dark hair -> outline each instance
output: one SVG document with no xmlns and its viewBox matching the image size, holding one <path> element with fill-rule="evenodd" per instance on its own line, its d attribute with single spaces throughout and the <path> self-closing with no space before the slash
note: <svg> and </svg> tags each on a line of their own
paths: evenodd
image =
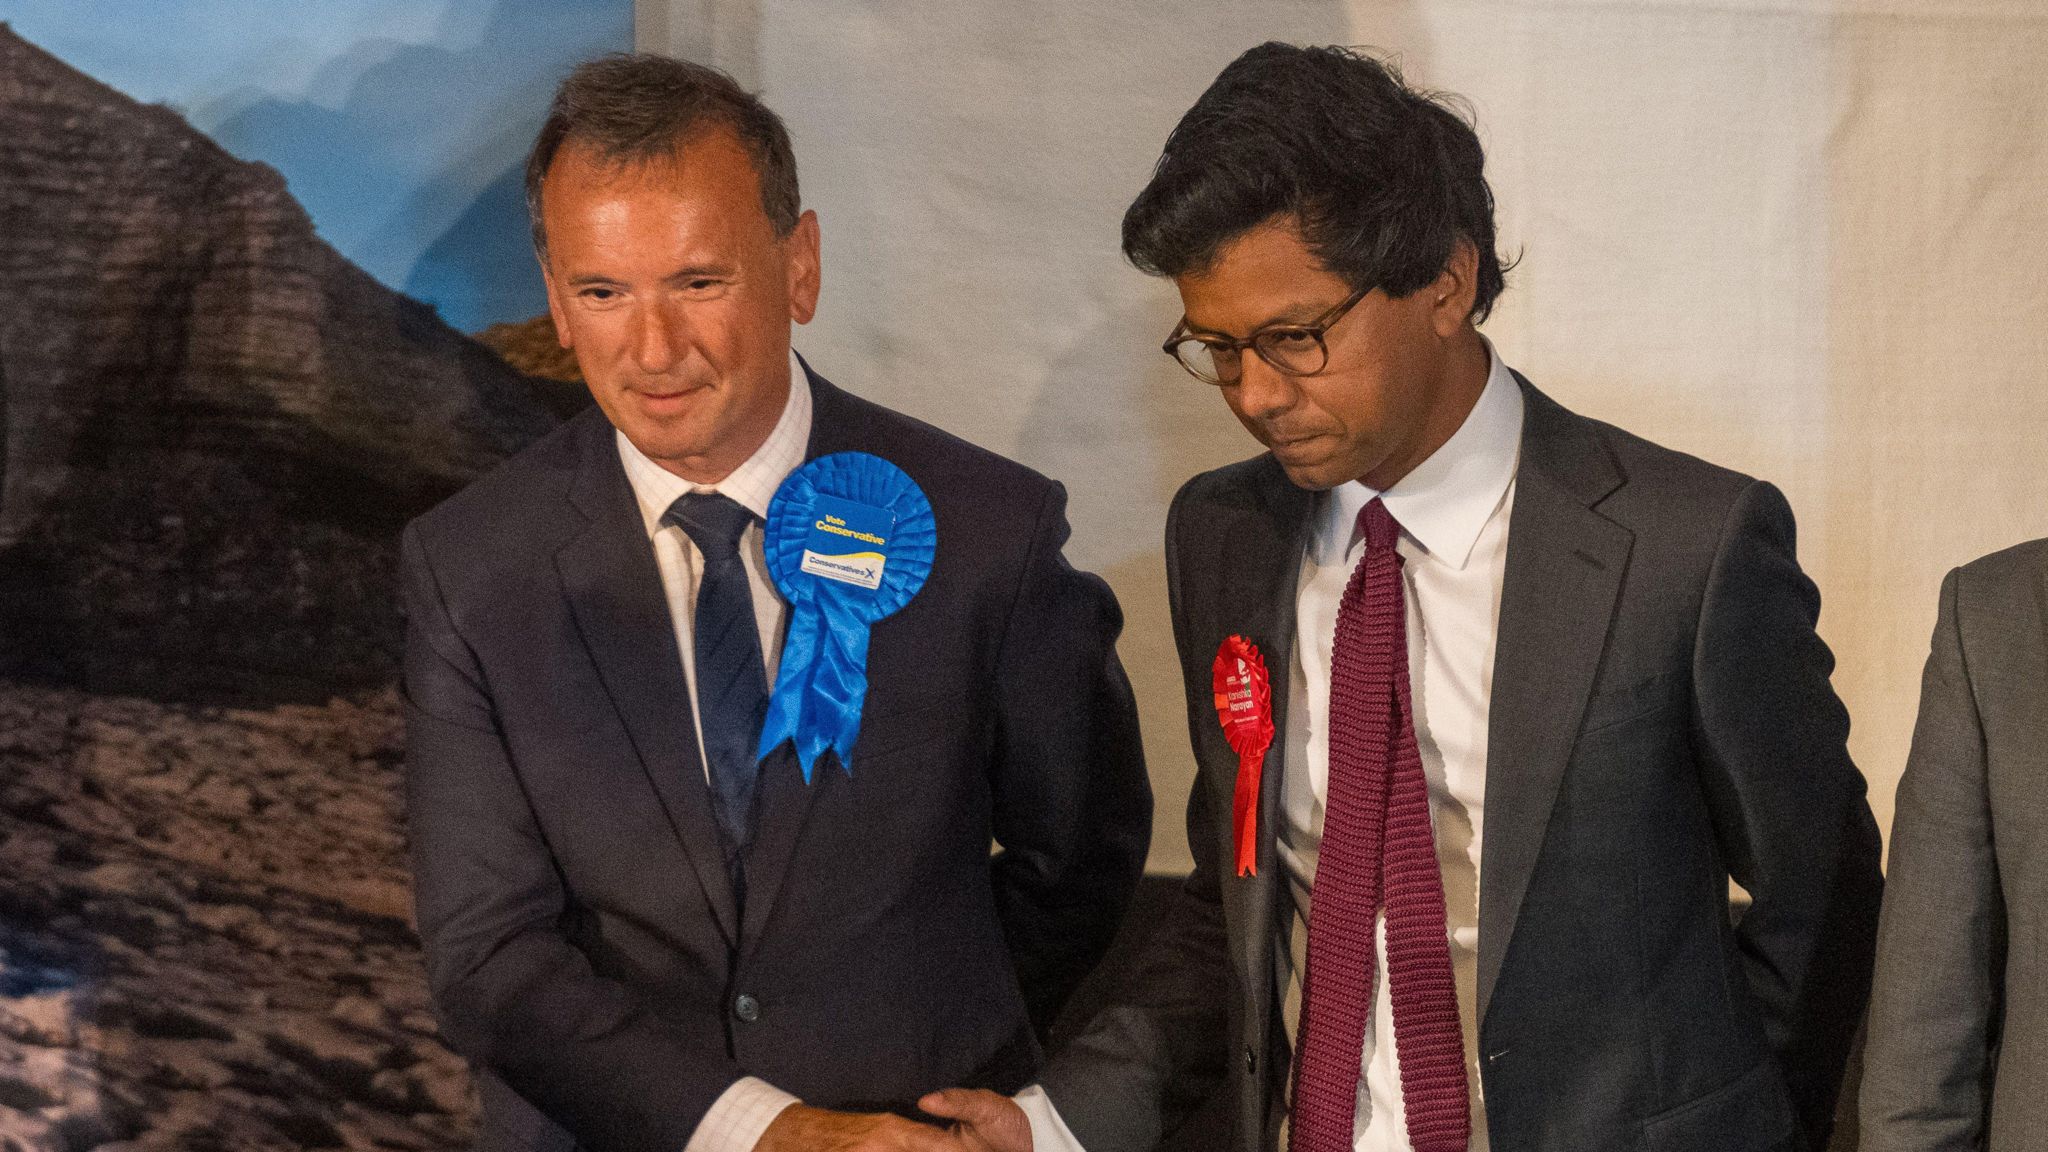
<svg viewBox="0 0 2048 1152">
<path fill-rule="evenodd" d="M 676 155 L 687 139 L 708 124 L 729 128 L 748 152 L 759 183 L 763 209 L 779 237 L 793 230 L 801 213 L 795 162 L 787 130 L 778 116 L 721 70 L 654 54 L 620 52 L 589 61 L 576 68 L 559 87 L 525 164 L 525 190 L 536 250 L 545 256 L 546 240 L 541 209 L 541 186 L 547 171 L 562 146 L 571 141 L 593 148 L 605 160 L 623 164 Z"/>
<path fill-rule="evenodd" d="M 1174 128 L 1151 179 L 1123 217 L 1122 243 L 1126 258 L 1146 273 L 1171 277 L 1207 269 L 1228 242 L 1276 216 L 1294 216 L 1309 247 L 1325 267 L 1357 289 L 1379 287 L 1396 298 L 1433 283 L 1449 261 L 1460 236 L 1472 242 L 1479 260 L 1472 318 L 1483 321 L 1505 283 L 1495 244 L 1492 194 L 1483 176 L 1483 151 L 1467 117 L 1452 109 L 1453 99 L 1408 87 L 1392 65 L 1345 47 L 1298 47 L 1271 41 L 1244 53 L 1224 70 Z"/>
</svg>

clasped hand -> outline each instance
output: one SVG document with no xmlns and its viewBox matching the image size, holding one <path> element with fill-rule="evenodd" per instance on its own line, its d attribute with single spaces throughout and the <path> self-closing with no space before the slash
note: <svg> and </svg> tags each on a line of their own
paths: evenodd
<svg viewBox="0 0 2048 1152">
<path fill-rule="evenodd" d="M 1030 1128 L 1024 1112 L 1009 1098 L 987 1090 L 949 1089 L 922 1097 L 918 1106 L 927 1113 L 953 1122 L 948 1128 L 936 1128 L 892 1115 L 838 1112 L 795 1104 L 783 1110 L 763 1134 L 754 1152 L 1033 1152 Z"/>
</svg>

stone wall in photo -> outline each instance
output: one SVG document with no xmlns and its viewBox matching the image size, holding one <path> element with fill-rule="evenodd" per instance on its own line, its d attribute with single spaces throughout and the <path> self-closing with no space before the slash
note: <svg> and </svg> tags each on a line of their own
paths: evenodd
<svg viewBox="0 0 2048 1152">
<path fill-rule="evenodd" d="M 12 1152 L 74 1152 L 79 1149 L 460 1148 L 472 1138 L 475 1108 L 464 1064 L 438 1041 L 410 912 L 401 799 L 402 717 L 396 682 L 404 628 L 396 588 L 396 536 L 404 523 L 551 428 L 583 398 L 579 386 L 526 375 L 416 302 L 379 285 L 325 244 L 274 170 L 235 159 L 164 107 L 137 104 L 0 27 L 0 458 L 0 1147 Z"/>
</svg>

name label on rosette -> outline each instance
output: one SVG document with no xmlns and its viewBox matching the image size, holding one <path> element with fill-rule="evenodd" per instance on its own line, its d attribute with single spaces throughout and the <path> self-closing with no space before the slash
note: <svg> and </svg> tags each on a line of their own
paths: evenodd
<svg viewBox="0 0 2048 1152">
<path fill-rule="evenodd" d="M 801 572 L 870 589 L 881 587 L 896 517 L 887 510 L 819 494 L 814 509 L 814 519 L 800 565 Z"/>
</svg>

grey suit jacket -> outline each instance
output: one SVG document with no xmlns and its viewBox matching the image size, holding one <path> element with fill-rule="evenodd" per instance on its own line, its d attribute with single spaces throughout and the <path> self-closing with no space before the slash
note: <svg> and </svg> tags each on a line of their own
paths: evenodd
<svg viewBox="0 0 2048 1152">
<path fill-rule="evenodd" d="M 1828 684 L 1833 659 L 1814 631 L 1819 596 L 1795 560 L 1792 514 L 1776 489 L 1570 413 L 1522 381 L 1527 405 L 1507 552 L 1490 710 L 1478 954 L 1479 1049 L 1491 1144 L 1497 1152 L 1733 1152 L 1824 1147 L 1847 1049 L 1864 1007 L 1881 885 L 1878 835 L 1845 745 L 1848 717 Z M 1169 587 L 1198 771 L 1187 814 L 1194 868 L 1175 919 L 1152 942 L 1113 1003 L 1042 1073 L 1041 1082 L 1088 1152 L 1148 1152 L 1199 1101 L 1221 1088 L 1241 1152 L 1273 1148 L 1288 1060 L 1272 954 L 1292 907 L 1273 844 L 1283 754 L 1277 740 L 1264 766 L 1257 876 L 1235 876 L 1229 815 L 1237 765 L 1213 714 L 1210 661 L 1227 634 L 1246 634 L 1280 671 L 1293 659 L 1294 595 L 1312 503 L 1268 455 L 1194 478 L 1175 499 L 1166 535 Z M 1726 892 L 1731 874 L 1753 895 L 1753 907 L 1733 926 Z M 1287 675 L 1273 676 L 1273 714 L 1285 716 Z"/>
<path fill-rule="evenodd" d="M 2041 1148 L 2048 1139 L 2048 811 L 2048 539 L 1993 554 L 1949 573 L 1943 585 L 1910 756 L 1899 787 L 1861 1098 L 1862 1147 L 1870 1152 Z"/>
</svg>

